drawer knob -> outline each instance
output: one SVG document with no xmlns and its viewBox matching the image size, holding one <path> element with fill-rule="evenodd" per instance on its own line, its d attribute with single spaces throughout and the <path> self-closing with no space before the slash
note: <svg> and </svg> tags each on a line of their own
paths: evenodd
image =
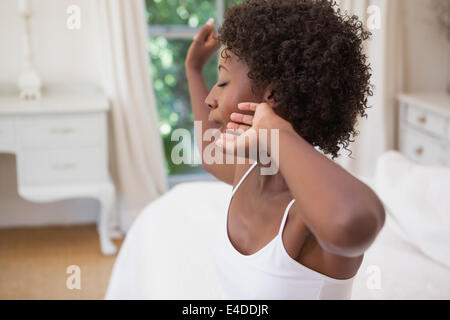
<svg viewBox="0 0 450 320">
<path fill-rule="evenodd" d="M 419 118 L 417 119 L 420 124 L 424 124 L 428 121 L 427 120 L 426 116 L 419 116 L 421 117 L 417 117 Z"/>
<path fill-rule="evenodd" d="M 76 165 L 75 163 L 65 163 L 63 164 L 53 164 L 52 167 L 55 170 L 68 170 L 73 169 L 77 166 Z"/>
<path fill-rule="evenodd" d="M 51 134 L 69 134 L 74 132 L 74 129 L 72 128 L 53 128 L 50 130 Z"/>
<path fill-rule="evenodd" d="M 418 147 L 415 151 L 416 155 L 421 156 L 423 153 L 424 152 L 423 147 Z"/>
</svg>

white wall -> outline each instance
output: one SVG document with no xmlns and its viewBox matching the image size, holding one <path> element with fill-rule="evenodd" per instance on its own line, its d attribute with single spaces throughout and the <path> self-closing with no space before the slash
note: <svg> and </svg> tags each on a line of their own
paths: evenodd
<svg viewBox="0 0 450 320">
<path fill-rule="evenodd" d="M 90 15 L 88 0 L 31 0 L 34 12 L 31 22 L 33 47 L 35 54 L 35 66 L 45 84 L 54 83 L 84 83 L 98 86 L 100 82 L 100 77 L 96 62 L 96 56 L 94 50 L 93 25 Z M 89 199 L 75 200 L 67 200 L 46 204 L 37 204 L 21 199 L 17 193 L 17 186 L 15 157 L 11 155 L 0 154 L 0 226 L 84 223 L 90 223 L 97 219 L 99 204 L 94 200 Z M 16 83 L 21 66 L 21 35 L 23 26 L 18 15 L 17 0 L 0 0 L 0 85 L 7 83 Z M 69 15 L 65 11 L 70 4 L 81 6 L 81 30 L 69 30 L 66 26 L 66 21 Z"/>
<path fill-rule="evenodd" d="M 35 65 L 44 83 L 58 82 L 99 84 L 100 79 L 95 60 L 94 48 L 93 25 L 90 15 L 88 0 L 31 0 L 34 11 L 31 23 L 33 45 L 35 53 Z M 16 82 L 21 66 L 21 37 L 23 26 L 17 12 L 17 0 L 0 0 L 0 71 L 0 82 Z M 69 16 L 66 12 L 67 7 L 72 4 L 80 6 L 81 10 L 81 30 L 69 30 L 66 26 L 66 21 Z"/>
<path fill-rule="evenodd" d="M 435 13 L 432 7 L 433 0 L 405 0 L 405 36 L 406 54 L 405 58 L 406 66 L 406 92 L 413 92 L 421 91 L 432 92 L 446 92 L 447 72 L 450 67 L 448 52 L 448 46 L 450 46 L 444 34 L 440 32 L 436 20 Z"/>
</svg>

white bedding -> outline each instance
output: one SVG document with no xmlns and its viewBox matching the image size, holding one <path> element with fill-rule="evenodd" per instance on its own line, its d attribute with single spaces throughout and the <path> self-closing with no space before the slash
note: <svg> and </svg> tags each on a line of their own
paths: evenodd
<svg viewBox="0 0 450 320">
<path fill-rule="evenodd" d="M 420 165 L 408 159 L 397 151 L 388 151 L 378 159 L 374 182 L 375 189 L 387 208 L 392 212 L 401 237 L 420 249 L 424 254 L 450 268 L 450 199 L 449 195 L 450 187 L 450 168 L 439 166 L 428 166 Z"/>
<path fill-rule="evenodd" d="M 231 192 L 231 186 L 221 182 L 193 182 L 177 185 L 157 200 L 148 205 L 132 225 L 122 246 L 113 269 L 105 299 L 221 299 L 220 286 L 215 273 L 211 256 L 220 216 L 225 214 L 226 202 Z M 354 281 L 352 299 L 450 299 L 450 270 L 425 256 L 413 246 L 406 242 L 394 232 L 388 214 L 385 226 L 372 246 L 366 253 L 363 263 Z M 376 288 L 378 279 L 381 288 Z"/>
</svg>

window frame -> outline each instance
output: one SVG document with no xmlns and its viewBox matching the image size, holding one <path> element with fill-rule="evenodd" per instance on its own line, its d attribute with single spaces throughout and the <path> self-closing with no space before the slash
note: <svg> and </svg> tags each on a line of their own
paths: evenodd
<svg viewBox="0 0 450 320">
<path fill-rule="evenodd" d="M 153 25 L 147 24 L 148 37 L 163 37 L 167 39 L 174 39 L 179 40 L 192 39 L 200 30 L 202 26 L 193 28 L 187 25 Z M 202 173 L 192 173 L 169 175 L 168 178 L 169 189 L 178 184 L 187 182 L 200 181 L 219 181 L 214 176 L 206 172 Z M 215 25 L 221 25 L 224 19 L 225 7 L 225 0 L 215 0 L 216 4 L 216 12 Z"/>
</svg>

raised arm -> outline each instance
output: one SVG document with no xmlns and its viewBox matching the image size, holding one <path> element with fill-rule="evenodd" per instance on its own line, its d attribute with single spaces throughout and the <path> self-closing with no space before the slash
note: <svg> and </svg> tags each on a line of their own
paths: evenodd
<svg viewBox="0 0 450 320">
<path fill-rule="evenodd" d="M 188 51 L 185 63 L 186 73 L 187 77 L 194 120 L 202 122 L 202 129 L 201 136 L 195 136 L 200 154 L 203 160 L 203 149 L 212 142 L 204 141 L 202 138 L 205 131 L 212 128 L 219 129 L 219 125 L 208 120 L 209 116 L 209 110 L 205 102 L 207 96 L 209 91 L 202 73 L 203 67 L 214 55 L 220 47 L 216 37 L 216 33 L 213 26 L 213 21 L 209 20 L 209 24 L 205 24 L 196 36 Z M 233 186 L 235 168 L 235 164 L 206 164 L 205 161 L 201 161 L 205 170 L 213 175 L 220 180 Z"/>
<path fill-rule="evenodd" d="M 340 166 L 316 150 L 292 129 L 281 129 L 279 137 L 279 168 L 291 192 L 296 200 L 293 206 L 298 206 L 298 211 L 302 216 L 303 220 L 314 234 L 324 249 L 337 255 L 351 257 L 357 257 L 361 255 L 369 248 L 384 224 L 385 214 L 383 206 L 376 194 L 366 185 L 354 177 Z"/>
</svg>

